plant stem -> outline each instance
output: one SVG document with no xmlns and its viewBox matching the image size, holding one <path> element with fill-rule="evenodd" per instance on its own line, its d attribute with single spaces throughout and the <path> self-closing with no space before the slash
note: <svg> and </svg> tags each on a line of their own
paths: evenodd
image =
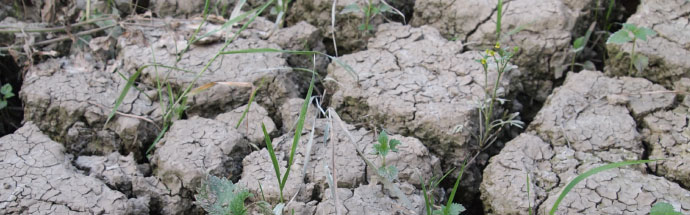
<svg viewBox="0 0 690 215">
<path fill-rule="evenodd" d="M 628 71 L 630 75 L 631 73 L 632 75 L 632 68 L 634 63 L 635 57 L 635 51 L 636 37 L 633 37 L 632 44 L 632 49 L 630 57 L 630 62 Z"/>
</svg>

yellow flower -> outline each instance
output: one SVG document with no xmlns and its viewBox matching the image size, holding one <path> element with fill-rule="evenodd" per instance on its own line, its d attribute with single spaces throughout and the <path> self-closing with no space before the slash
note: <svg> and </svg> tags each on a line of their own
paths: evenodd
<svg viewBox="0 0 690 215">
<path fill-rule="evenodd" d="M 495 52 L 492 50 L 487 50 L 487 54 L 490 56 L 494 56 Z"/>
<path fill-rule="evenodd" d="M 486 59 L 482 59 L 480 60 L 482 65 L 486 65 L 487 63 Z"/>
<path fill-rule="evenodd" d="M 495 46 L 496 49 L 500 49 L 500 44 L 498 41 Z"/>
</svg>

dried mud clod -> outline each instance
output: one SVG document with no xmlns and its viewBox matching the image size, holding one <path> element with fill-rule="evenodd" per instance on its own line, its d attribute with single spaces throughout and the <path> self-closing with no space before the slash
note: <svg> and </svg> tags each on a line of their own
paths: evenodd
<svg viewBox="0 0 690 215">
<path fill-rule="evenodd" d="M 231 110 L 247 102 L 252 91 L 252 87 L 244 86 L 248 83 L 261 88 L 257 96 L 256 101 L 265 106 L 270 113 L 275 113 L 276 109 L 285 99 L 297 96 L 300 88 L 296 83 L 300 82 L 302 72 L 292 71 L 286 61 L 286 55 L 278 53 L 261 53 L 222 55 L 218 57 L 198 79 L 194 82 L 196 76 L 219 51 L 224 45 L 225 39 L 230 39 L 235 33 L 227 34 L 223 30 L 204 38 L 195 44 L 190 44 L 188 52 L 181 52 L 188 46 L 187 41 L 197 25 L 192 22 L 181 21 L 173 25 L 167 25 L 165 20 L 156 20 L 155 24 L 162 26 L 158 28 L 145 27 L 137 28 L 130 28 L 118 42 L 121 51 L 119 59 L 125 62 L 124 70 L 133 72 L 146 65 L 157 64 L 176 67 L 182 70 L 149 67 L 142 70 L 142 81 L 149 86 L 157 86 L 158 82 L 171 84 L 172 88 L 180 92 L 193 83 L 194 88 L 214 82 L 240 82 L 245 84 L 234 86 L 218 85 L 188 98 L 189 109 L 185 112 L 191 116 L 213 117 L 218 114 Z M 224 50 L 229 51 L 263 48 L 281 49 L 281 47 L 261 38 L 267 34 L 269 23 L 263 19 L 258 19 L 251 25 L 249 30 L 244 31 Z M 221 28 L 221 25 L 207 24 L 202 30 L 199 35 Z M 178 53 L 183 53 L 178 63 Z"/>
<path fill-rule="evenodd" d="M 143 160 L 143 144 L 152 141 L 157 131 L 156 122 L 159 118 L 160 114 L 158 103 L 149 98 L 145 93 L 134 89 L 130 90 L 117 111 L 119 112 L 106 126 L 105 123 L 115 104 L 115 100 L 120 94 L 124 88 L 127 80 L 119 76 L 114 69 L 118 65 L 105 65 L 90 58 L 87 54 L 48 60 L 30 68 L 25 77 L 23 86 L 19 95 L 24 102 L 24 116 L 25 120 L 34 122 L 45 134 L 49 135 L 52 139 L 65 145 L 68 153 L 82 155 L 104 155 L 116 151 L 125 154 L 132 152 L 137 160 Z"/>
<path fill-rule="evenodd" d="M 530 0 L 512 0 L 504 3 L 501 32 L 504 36 L 500 39 L 504 46 L 515 46 L 520 47 L 520 51 L 512 61 L 527 75 L 521 77 L 522 91 L 531 95 L 536 101 L 544 101 L 553 86 L 553 80 L 562 77 L 564 65 L 568 65 L 571 57 L 570 48 L 572 34 L 576 29 L 578 19 L 589 14 L 587 8 L 592 5 L 594 1 L 549 0 L 544 1 Z M 497 15 L 496 2 L 479 0 L 465 1 L 443 0 L 439 1 L 415 1 L 415 13 L 411 23 L 414 26 L 428 25 L 436 28 L 447 38 L 455 38 L 465 43 L 472 44 L 469 48 L 482 50 L 493 45 L 498 39 L 495 32 Z M 521 31 L 514 32 L 517 28 Z"/>
<path fill-rule="evenodd" d="M 652 116 L 673 105 L 676 95 L 665 93 L 645 93 L 664 90 L 661 86 L 653 84 L 645 79 L 633 78 L 607 78 L 601 72 L 583 71 L 576 74 L 572 73 L 568 75 L 563 86 L 556 89 L 525 133 L 507 143 L 501 153 L 491 159 L 484 173 L 484 180 L 481 185 L 482 197 L 486 212 L 490 214 L 513 214 L 524 213 L 530 204 L 539 214 L 548 212 L 565 185 L 578 175 L 592 168 L 613 162 L 642 159 L 644 150 L 643 137 L 637 130 L 638 124 L 636 120 L 646 116 Z M 558 209 L 559 213 L 648 213 L 654 202 L 661 201 L 668 202 L 685 213 L 690 209 L 690 203 L 687 198 L 690 192 L 683 189 L 668 176 L 659 177 L 647 173 L 645 164 L 600 172 L 579 183 L 565 198 Z M 526 177 L 530 178 L 530 199 L 527 198 L 527 183 Z"/>
<path fill-rule="evenodd" d="M 215 120 L 198 117 L 193 117 L 189 119 L 176 121 L 168 132 L 158 145 L 152 160 L 155 175 L 170 189 L 172 194 L 179 194 L 191 199 L 191 194 L 196 190 L 209 174 L 237 180 L 242 170 L 242 160 L 250 153 L 251 144 L 260 145 L 263 138 L 258 138 L 262 133 L 258 124 L 262 123 L 266 124 L 269 133 L 275 131 L 275 126 L 271 120 L 265 116 L 266 111 L 257 104 L 253 104 L 249 114 L 255 117 L 249 128 L 249 134 L 242 125 L 238 130 L 235 126 L 241 115 L 236 111 L 218 116 Z"/>
<path fill-rule="evenodd" d="M 7 214 L 23 214 L 27 213 L 48 214 L 143 214 L 149 213 L 149 198 L 130 198 L 119 192 L 113 190 L 97 179 L 79 174 L 70 164 L 70 157 L 65 154 L 65 148 L 60 144 L 53 141 L 47 136 L 42 134 L 38 127 L 31 122 L 27 122 L 23 127 L 19 129 L 13 134 L 0 138 L 0 159 L 3 160 L 0 170 L 0 181 L 3 190 L 0 194 L 0 213 Z"/>
</svg>

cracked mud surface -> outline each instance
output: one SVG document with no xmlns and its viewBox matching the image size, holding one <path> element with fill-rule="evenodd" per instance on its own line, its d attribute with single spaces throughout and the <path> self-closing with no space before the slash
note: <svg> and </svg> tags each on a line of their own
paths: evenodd
<svg viewBox="0 0 690 215">
<path fill-rule="evenodd" d="M 607 72 L 613 75 L 619 76 L 624 75 L 643 77 L 667 87 L 673 86 L 673 82 L 683 77 L 690 75 L 690 62 L 686 60 L 690 53 L 690 2 L 679 0 L 666 1 L 650 0 L 643 0 L 638 8 L 636 13 L 629 18 L 626 22 L 642 27 L 650 28 L 658 33 L 657 35 L 649 38 L 647 42 L 641 41 L 637 41 L 636 46 L 636 53 L 641 54 L 649 58 L 649 67 L 640 74 L 634 71 L 627 71 L 630 63 L 629 55 L 632 50 L 632 44 L 628 43 L 622 45 L 609 44 L 607 48 L 610 56 L 615 56 L 625 53 L 622 58 L 612 59 L 607 62 L 611 68 Z"/>
<path fill-rule="evenodd" d="M 634 78 L 608 78 L 599 72 L 583 71 L 576 74 L 569 74 L 563 86 L 555 90 L 526 132 L 508 143 L 499 155 L 493 157 L 486 169 L 481 187 L 486 212 L 490 214 L 513 214 L 524 213 L 529 205 L 534 206 L 539 213 L 546 213 L 558 196 L 563 186 L 576 176 L 592 168 L 613 162 L 642 159 L 644 147 L 642 135 L 638 132 L 636 119 L 647 115 L 646 119 L 666 112 L 662 109 L 672 106 L 675 96 L 671 94 L 652 94 L 644 93 L 665 89 L 644 79 Z M 558 209 L 559 213 L 648 213 L 652 204 L 658 201 L 668 202 L 686 214 L 690 210 L 690 191 L 685 190 L 675 182 L 674 174 L 661 174 L 661 177 L 647 173 L 645 164 L 601 172 L 579 183 L 565 198 Z M 526 179 L 529 175 L 532 195 L 528 200 Z M 685 152 L 673 150 L 677 153 Z"/>
<path fill-rule="evenodd" d="M 563 77 L 563 65 L 567 65 L 571 57 L 570 49 L 571 37 L 576 25 L 576 20 L 587 14 L 585 8 L 594 1 L 548 0 L 544 1 L 528 0 L 505 1 L 502 22 L 502 31 L 504 35 L 502 39 L 503 46 L 519 46 L 520 50 L 513 62 L 524 72 L 529 75 L 522 76 L 522 91 L 535 95 L 534 99 L 544 101 L 552 87 L 552 80 Z M 492 1 L 475 0 L 469 1 L 441 0 L 415 2 L 415 14 L 411 24 L 415 26 L 429 25 L 438 29 L 445 38 L 454 38 L 469 44 L 470 48 L 476 48 L 482 50 L 493 45 L 497 38 L 495 31 L 497 15 L 496 3 Z M 510 33 L 517 29 L 521 31 Z"/>
<path fill-rule="evenodd" d="M 158 103 L 151 100 L 146 94 L 136 90 L 130 90 L 118 110 L 122 114 L 117 114 L 106 127 L 104 124 L 114 105 L 127 80 L 123 79 L 114 71 L 117 65 L 106 65 L 92 62 L 89 55 L 51 59 L 34 67 L 27 72 L 22 89 L 19 95 L 24 102 L 25 121 L 33 121 L 44 132 L 56 141 L 64 144 L 68 152 L 82 155 L 95 154 L 105 155 L 115 151 L 122 152 L 133 152 L 136 159 L 143 159 L 142 151 L 143 143 L 151 141 L 155 137 L 156 127 L 152 122 L 160 115 Z M 141 118 L 129 117 L 133 115 Z"/>
<path fill-rule="evenodd" d="M 3 190 L 0 194 L 0 212 L 4 214 L 27 214 L 31 213 L 48 214 L 133 214 L 148 213 L 149 198 L 128 199 L 123 193 L 112 190 L 102 182 L 94 178 L 81 175 L 70 164 L 70 158 L 65 155 L 65 149 L 62 145 L 51 140 L 48 136 L 41 134 L 39 128 L 32 123 L 28 123 L 13 134 L 0 138 L 0 157 L 2 161 L 0 171 L 0 179 Z"/>
<path fill-rule="evenodd" d="M 328 75 L 338 83 L 329 82 L 327 86 L 334 91 L 330 104 L 340 112 L 344 120 L 364 125 L 379 125 L 390 131 L 419 138 L 424 141 L 428 148 L 450 165 L 457 166 L 477 150 L 477 146 L 469 138 L 476 128 L 476 108 L 479 101 L 484 98 L 484 82 L 485 78 L 479 63 L 474 61 L 480 57 L 478 52 L 461 52 L 463 45 L 459 42 L 446 41 L 435 29 L 428 27 L 415 28 L 393 24 L 385 24 L 380 26 L 375 38 L 369 41 L 369 50 L 342 56 L 343 61 L 353 66 L 358 73 L 358 80 L 332 63 Z M 480 180 L 481 176 L 476 166 L 467 171 L 467 180 L 463 180 L 463 188 L 469 193 L 478 192 L 469 187 Z M 512 78 L 521 74 L 516 70 L 509 70 L 504 76 L 498 93 L 504 94 L 511 90 L 505 88 Z M 497 76 L 493 71 L 489 77 L 491 83 Z"/>
<path fill-rule="evenodd" d="M 194 191 L 209 174 L 222 176 L 236 180 L 242 171 L 241 161 L 250 151 L 250 144 L 259 144 L 263 140 L 263 136 L 258 125 L 262 123 L 267 124 L 268 133 L 276 130 L 271 119 L 265 116 L 266 111 L 257 104 L 253 104 L 249 114 L 255 117 L 249 128 L 249 134 L 244 128 L 236 129 L 235 126 L 241 115 L 242 108 L 232 112 L 220 115 L 215 120 L 198 117 L 177 121 L 166 135 L 159 143 L 152 159 L 152 163 L 156 169 L 154 173 L 174 194 Z"/>
<path fill-rule="evenodd" d="M 196 26 L 191 22 L 182 21 L 176 24 L 168 24 L 162 20 L 157 20 L 156 24 L 162 26 L 158 28 L 150 28 L 142 27 L 129 30 L 127 36 L 120 38 L 119 45 L 122 50 L 120 57 L 126 64 L 124 68 L 128 71 L 133 71 L 146 65 L 157 64 L 176 67 L 184 70 L 149 67 L 142 70 L 143 82 L 150 86 L 156 86 L 158 82 L 167 80 L 174 88 L 181 91 L 194 82 L 196 76 L 224 45 L 225 39 L 230 39 L 235 34 L 227 35 L 218 32 L 207 37 L 196 44 L 192 44 L 189 50 L 180 56 L 180 61 L 176 62 L 178 55 L 187 45 L 187 35 L 192 33 Z M 260 103 L 266 105 L 272 112 L 285 98 L 295 97 L 299 91 L 297 83 L 300 73 L 290 70 L 284 54 L 274 53 L 255 53 L 253 54 L 243 54 L 221 55 L 211 64 L 203 75 L 198 78 L 193 86 L 197 87 L 213 82 L 243 82 L 252 84 L 256 86 L 262 85 L 265 90 L 257 96 L 256 100 Z M 189 98 L 188 102 L 191 107 L 187 110 L 187 114 L 208 117 L 231 110 L 247 102 L 250 96 L 252 88 L 247 86 L 235 86 L 217 85 Z M 228 51 L 262 48 L 282 49 L 281 47 L 261 38 L 267 31 L 266 20 L 258 20 L 253 25 L 252 30 L 245 31 L 224 50 Z M 221 27 L 220 25 L 208 25 L 200 34 L 201 35 Z"/>
</svg>

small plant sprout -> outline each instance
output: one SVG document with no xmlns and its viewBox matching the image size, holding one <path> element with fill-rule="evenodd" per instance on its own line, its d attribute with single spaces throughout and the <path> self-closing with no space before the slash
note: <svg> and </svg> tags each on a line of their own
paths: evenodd
<svg viewBox="0 0 690 215">
<path fill-rule="evenodd" d="M 573 53 L 573 55 L 571 63 L 571 72 L 574 72 L 576 63 L 575 62 L 578 54 L 584 51 L 587 45 L 595 26 L 596 26 L 596 22 L 593 22 L 590 26 L 588 30 L 585 35 L 577 38 L 573 41 L 571 52 Z M 584 69 L 595 69 L 594 64 L 590 61 L 588 61 L 581 65 Z"/>
<path fill-rule="evenodd" d="M 400 140 L 394 139 L 390 139 L 384 129 L 379 135 L 377 144 L 374 144 L 375 153 L 381 158 L 382 162 L 378 168 L 379 174 L 385 176 L 388 180 L 392 181 L 397 178 L 398 172 L 397 168 L 393 165 L 386 165 L 386 156 L 391 152 L 398 152 L 397 146 L 401 144 Z"/>
<path fill-rule="evenodd" d="M 7 100 L 10 98 L 14 97 L 15 95 L 12 91 L 12 86 L 9 84 L 4 84 L 0 89 L 0 95 L 1 93 L 0 100 L 0 110 L 5 108 L 8 104 Z"/>
<path fill-rule="evenodd" d="M 648 66 L 649 62 L 648 57 L 641 55 L 636 54 L 635 50 L 636 48 L 636 42 L 638 39 L 643 41 L 647 41 L 647 38 L 656 35 L 655 31 L 649 28 L 643 27 L 639 27 L 633 24 L 625 23 L 622 28 L 611 35 L 606 42 L 608 44 L 617 44 L 621 45 L 630 42 L 632 43 L 632 47 L 630 55 L 630 64 L 628 70 L 628 72 L 632 74 L 632 70 L 633 66 L 636 68 L 638 73 L 640 73 Z M 621 53 L 615 58 L 620 58 L 623 52 L 619 52 Z"/>
<path fill-rule="evenodd" d="M 373 31 L 373 27 L 371 25 L 371 20 L 379 14 L 387 12 L 393 12 L 396 10 L 383 1 L 382 1 L 377 4 L 373 4 L 372 0 L 368 0 L 366 6 L 362 7 L 355 3 L 346 6 L 341 12 L 341 14 L 353 13 L 357 12 L 361 12 L 364 14 L 365 18 L 364 22 L 357 28 L 363 32 L 370 33 Z"/>
<path fill-rule="evenodd" d="M 207 181 L 202 184 L 195 196 L 196 201 L 194 203 L 205 210 L 208 214 L 215 215 L 242 215 L 247 214 L 247 209 L 244 204 L 246 199 L 253 195 L 247 190 L 239 187 L 226 178 L 221 178 L 211 175 L 210 175 Z"/>
</svg>

